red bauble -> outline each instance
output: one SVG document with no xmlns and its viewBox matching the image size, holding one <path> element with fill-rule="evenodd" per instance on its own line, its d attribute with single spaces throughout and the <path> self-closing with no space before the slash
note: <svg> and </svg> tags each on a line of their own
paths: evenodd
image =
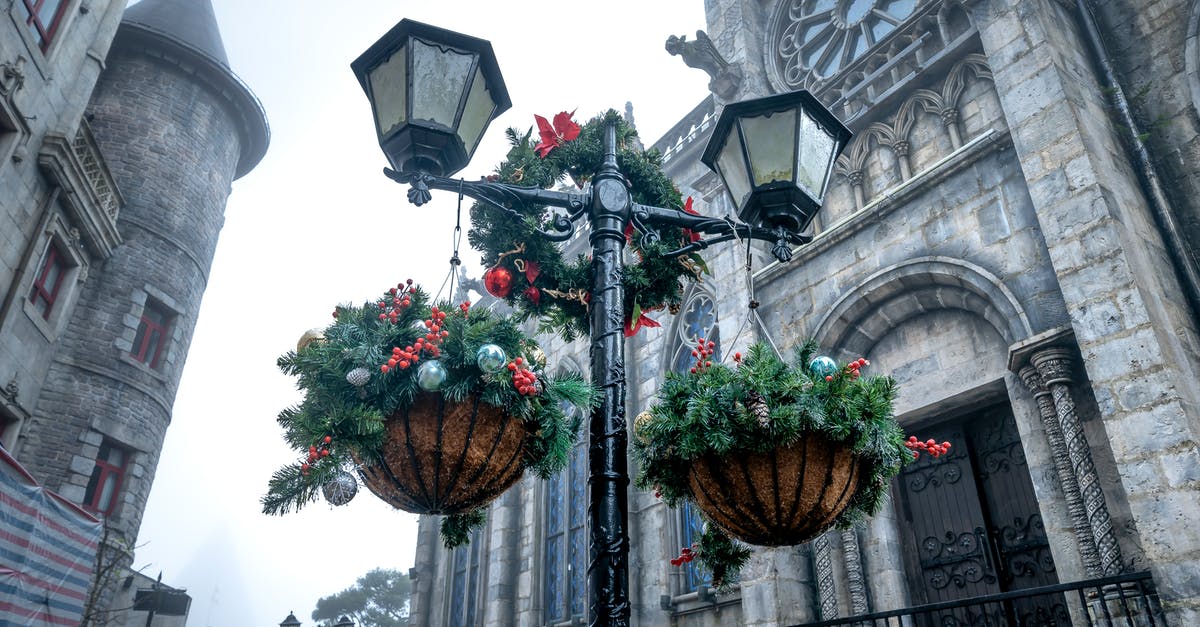
<svg viewBox="0 0 1200 627">
<path fill-rule="evenodd" d="M 501 266 L 494 266 L 485 273 L 484 278 L 485 289 L 494 297 L 503 299 L 508 297 L 511 291 L 513 283 L 513 273 L 508 269 Z"/>
</svg>

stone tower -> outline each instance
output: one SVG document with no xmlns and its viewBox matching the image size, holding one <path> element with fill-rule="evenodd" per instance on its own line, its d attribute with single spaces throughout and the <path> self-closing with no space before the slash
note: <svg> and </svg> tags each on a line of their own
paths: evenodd
<svg viewBox="0 0 1200 627">
<path fill-rule="evenodd" d="M 87 110 L 92 133 L 125 201 L 116 226 L 122 240 L 105 263 L 89 272 L 47 375 L 45 386 L 22 441 L 20 459 L 52 490 L 105 516 L 115 534 L 113 545 L 131 546 L 140 526 L 216 246 L 232 181 L 250 171 L 265 154 L 269 136 L 265 115 L 254 94 L 231 72 L 209 0 L 144 0 L 126 10 Z"/>
</svg>

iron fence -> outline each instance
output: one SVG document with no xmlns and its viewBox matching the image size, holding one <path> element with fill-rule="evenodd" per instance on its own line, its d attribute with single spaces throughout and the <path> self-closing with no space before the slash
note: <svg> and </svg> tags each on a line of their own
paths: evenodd
<svg viewBox="0 0 1200 627">
<path fill-rule="evenodd" d="M 1079 627 L 1168 627 L 1149 571 L 1110 577 L 1030 588 L 1020 590 L 808 623 L 792 627 Z"/>
</svg>

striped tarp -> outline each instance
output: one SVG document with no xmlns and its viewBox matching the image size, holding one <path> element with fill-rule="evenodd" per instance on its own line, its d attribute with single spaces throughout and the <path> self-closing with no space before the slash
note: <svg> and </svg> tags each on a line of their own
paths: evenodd
<svg viewBox="0 0 1200 627">
<path fill-rule="evenodd" d="M 56 494 L 43 488 L 14 460 L 0 447 L 0 627 L 80 625 L 103 526 L 98 520 Z"/>
</svg>

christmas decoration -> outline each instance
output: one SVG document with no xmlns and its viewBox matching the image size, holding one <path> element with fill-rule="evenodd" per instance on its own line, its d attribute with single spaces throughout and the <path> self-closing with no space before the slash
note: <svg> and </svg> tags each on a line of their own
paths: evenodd
<svg viewBox="0 0 1200 627">
<path fill-rule="evenodd" d="M 511 292 L 513 281 L 513 272 L 507 268 L 500 266 L 494 266 L 484 273 L 484 281 L 485 289 L 493 296 L 500 299 L 506 299 Z"/>
<path fill-rule="evenodd" d="M 572 120 L 574 112 L 568 113 L 564 111 L 554 115 L 553 125 L 543 117 L 535 114 L 535 120 L 538 126 L 541 141 L 534 149 L 538 156 L 544 159 L 551 151 L 566 142 L 575 140 L 582 128 Z"/>
<path fill-rule="evenodd" d="M 504 368 L 508 360 L 507 355 L 503 348 L 494 344 L 484 344 L 478 349 L 475 359 L 478 368 L 485 373 L 489 374 L 498 372 Z"/>
<path fill-rule="evenodd" d="M 591 260 L 583 256 L 565 260 L 559 244 L 538 235 L 536 231 L 552 229 L 552 213 L 539 206 L 503 209 L 484 203 L 475 203 L 471 210 L 470 244 L 483 252 L 483 267 L 507 269 L 512 284 L 503 290 L 489 292 L 513 306 L 518 318 L 539 318 L 545 330 L 560 333 L 567 340 L 589 333 L 588 306 L 591 283 Z M 496 181 L 549 188 L 570 175 L 578 184 L 591 178 L 603 163 L 602 139 L 606 122 L 616 124 L 619 166 L 627 178 L 634 203 L 683 209 L 684 203 L 678 190 L 661 169 L 661 154 L 637 150 L 636 132 L 616 111 L 610 111 L 581 125 L 576 136 L 565 124 L 570 118 L 539 126 L 539 139 L 533 139 L 533 130 L 523 133 L 510 128 L 507 135 L 513 148 L 496 172 Z M 703 263 L 698 254 L 685 256 L 691 265 L 663 255 L 692 242 L 694 234 L 685 236 L 682 227 L 661 230 L 659 239 L 646 238 L 636 229 L 630 233 L 630 247 L 638 260 L 624 267 L 621 278 L 625 293 L 624 316 L 632 331 L 651 324 L 649 316 L 634 315 L 634 309 L 653 311 L 681 301 L 683 281 L 695 281 Z M 525 269 L 510 270 L 518 258 L 524 262 Z M 522 243 L 519 255 L 512 252 L 513 242 Z M 530 267 L 538 268 L 531 278 Z M 516 220 L 513 211 L 522 213 Z"/>
<path fill-rule="evenodd" d="M 363 387 L 370 380 L 371 372 L 365 368 L 357 367 L 347 373 L 345 378 L 347 382 L 356 387 Z"/>
<path fill-rule="evenodd" d="M 808 366 L 811 373 L 822 378 L 833 375 L 838 369 L 838 365 L 832 358 L 825 356 L 817 356 L 810 361 Z"/>
<path fill-rule="evenodd" d="M 357 466 L 367 489 L 386 502 L 410 512 L 448 515 L 458 539 L 466 539 L 462 526 L 479 522 L 474 513 L 529 471 L 548 478 L 564 466 L 577 435 L 577 420 L 563 415 L 563 405 L 594 408 L 598 394 L 575 373 L 552 378 L 536 364 L 522 360 L 515 370 L 507 370 L 508 356 L 537 348 L 536 342 L 523 333 L 517 322 L 483 309 L 471 311 L 469 305 L 431 304 L 425 292 L 408 281 L 388 290 L 382 297 L 359 306 L 340 305 L 333 323 L 322 331 L 326 340 L 283 355 L 277 363 L 286 374 L 296 376 L 305 399 L 299 404 L 283 411 L 277 417 L 286 439 L 300 454 L 298 462 L 275 471 L 262 502 L 265 514 L 285 514 L 310 502 L 323 492 L 333 502 L 325 488 L 348 467 Z M 484 353 L 498 363 L 493 372 L 481 377 L 478 355 L 486 345 Z M 437 464 L 442 458 L 458 460 L 453 467 Z"/>
<path fill-rule="evenodd" d="M 447 379 L 447 372 L 438 359 L 423 362 L 419 367 L 417 376 L 418 386 L 423 390 L 431 392 L 439 390 Z"/>
<path fill-rule="evenodd" d="M 546 355 L 542 349 L 536 346 L 531 346 L 525 348 L 525 355 L 530 362 L 539 370 L 544 370 L 547 365 L 547 359 Z"/>
<path fill-rule="evenodd" d="M 341 506 L 350 502 L 358 492 L 358 483 L 355 477 L 350 473 L 343 471 L 339 471 L 327 482 L 322 487 L 322 493 L 326 501 L 334 506 Z"/>
<path fill-rule="evenodd" d="M 314 342 L 324 341 L 323 329 L 318 328 L 314 328 L 308 330 L 302 335 L 297 344 L 296 352 L 302 351 L 305 347 Z"/>
<path fill-rule="evenodd" d="M 798 353 L 798 366 L 785 363 L 766 345 L 756 345 L 736 357 L 732 366 L 714 362 L 710 340 L 699 340 L 694 350 L 695 366 L 685 374 L 669 373 L 647 418 L 637 418 L 632 443 L 640 472 L 635 483 L 642 489 L 657 491 L 671 507 L 691 501 L 712 524 L 693 552 L 694 558 L 713 572 L 717 587 L 743 564 L 749 552 L 729 537 L 768 546 L 799 544 L 835 525 L 846 526 L 878 511 L 890 480 L 913 458 L 891 411 L 896 385 L 886 376 L 861 377 L 864 359 L 840 367 L 815 357 L 816 345 L 809 341 Z"/>
</svg>

